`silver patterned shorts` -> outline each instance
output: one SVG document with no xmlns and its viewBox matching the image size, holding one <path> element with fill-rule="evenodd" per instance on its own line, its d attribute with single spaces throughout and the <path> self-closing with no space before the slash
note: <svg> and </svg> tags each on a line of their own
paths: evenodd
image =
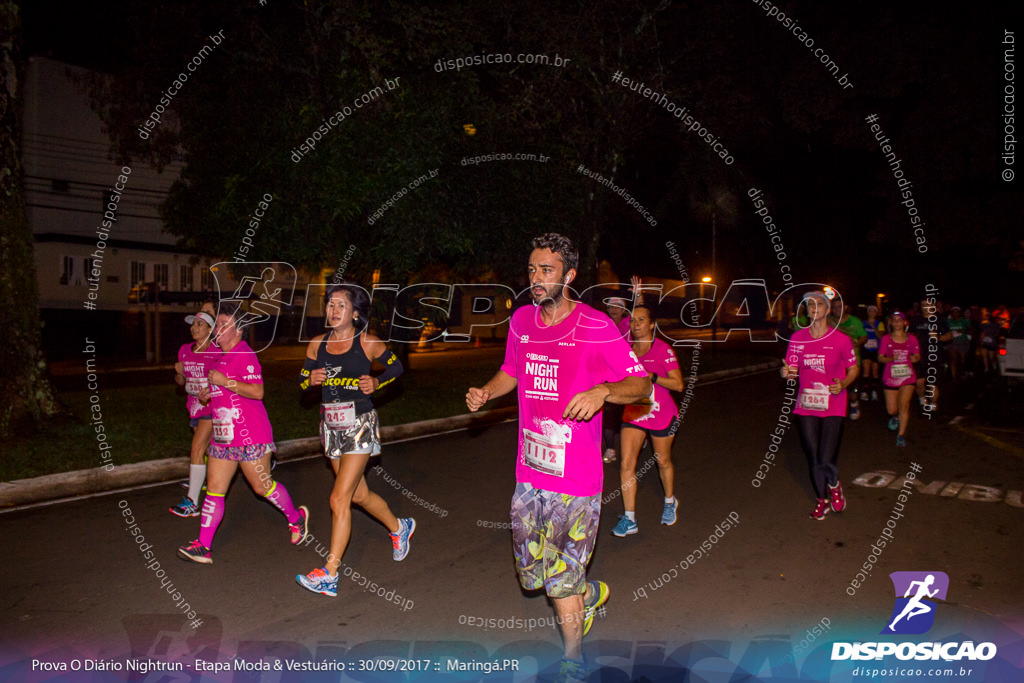
<svg viewBox="0 0 1024 683">
<path fill-rule="evenodd" d="M 381 451 L 381 446 L 379 428 L 379 419 L 376 410 L 372 410 L 356 417 L 356 424 L 346 429 L 340 430 L 329 430 L 322 419 L 320 423 L 320 438 L 325 454 L 328 458 L 336 459 L 347 453 L 379 455 Z"/>
</svg>

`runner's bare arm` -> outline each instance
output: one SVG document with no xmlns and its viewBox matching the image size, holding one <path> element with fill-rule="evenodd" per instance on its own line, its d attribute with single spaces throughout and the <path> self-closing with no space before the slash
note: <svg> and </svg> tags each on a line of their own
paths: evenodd
<svg viewBox="0 0 1024 683">
<path fill-rule="evenodd" d="M 857 365 L 854 365 L 847 368 L 845 378 L 830 385 L 830 392 L 836 395 L 846 388 L 855 381 L 859 374 L 859 369 Z"/>
<path fill-rule="evenodd" d="M 652 390 L 650 379 L 646 377 L 629 376 L 617 382 L 599 384 L 589 390 L 575 395 L 570 401 L 563 413 L 563 418 L 585 421 L 593 417 L 602 407 L 605 402 L 625 405 L 636 402 L 649 396 Z"/>
<path fill-rule="evenodd" d="M 245 398 L 257 400 L 262 400 L 264 395 L 264 387 L 262 383 L 249 383 L 231 379 L 218 370 L 211 370 L 209 374 L 209 383 L 219 386 L 222 386 L 235 393 Z"/>
<path fill-rule="evenodd" d="M 304 391 L 314 386 L 318 386 L 322 384 L 326 378 L 326 369 L 322 367 L 316 368 L 317 352 L 320 344 L 325 335 L 318 335 L 311 340 L 307 348 L 307 353 L 303 368 L 300 372 L 300 388 Z"/>
<path fill-rule="evenodd" d="M 681 370 L 677 368 L 671 370 L 667 376 L 659 376 L 651 383 L 656 383 L 661 386 L 675 392 L 682 392 L 684 389 L 684 382 Z"/>
<path fill-rule="evenodd" d="M 466 395 L 467 406 L 471 412 L 475 412 L 491 399 L 500 397 L 514 390 L 517 385 L 517 380 L 500 369 L 482 388 L 470 387 Z"/>
</svg>

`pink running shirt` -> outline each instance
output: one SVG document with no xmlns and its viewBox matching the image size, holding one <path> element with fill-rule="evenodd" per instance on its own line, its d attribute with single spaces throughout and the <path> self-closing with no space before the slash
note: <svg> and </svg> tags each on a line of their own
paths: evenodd
<svg viewBox="0 0 1024 683">
<path fill-rule="evenodd" d="M 678 410 L 668 389 L 659 385 L 654 385 L 654 400 L 649 412 L 631 420 L 630 413 L 637 409 L 646 408 L 646 406 L 627 406 L 624 416 L 624 420 L 633 425 L 656 431 L 664 430 L 670 426 L 674 417 L 678 416 Z M 652 346 L 645 355 L 639 359 L 648 375 L 653 373 L 661 377 L 667 377 L 670 371 L 678 369 L 678 362 L 672 347 L 659 339 L 655 338 Z"/>
<path fill-rule="evenodd" d="M 857 366 L 857 360 L 850 336 L 831 328 L 826 335 L 818 339 L 811 337 L 810 328 L 803 328 L 793 334 L 786 353 L 785 362 L 789 365 L 797 366 L 799 374 L 799 394 L 794 414 L 821 417 L 837 416 L 845 417 L 847 410 L 847 389 L 834 395 L 828 390 L 828 386 L 845 378 L 847 368 Z"/>
<path fill-rule="evenodd" d="M 631 317 L 627 312 L 616 325 L 616 327 L 621 337 L 628 340 L 631 327 Z"/>
<path fill-rule="evenodd" d="M 915 335 L 908 334 L 907 341 L 898 344 L 892 340 L 891 336 L 887 334 L 882 339 L 879 350 L 879 355 L 894 358 L 891 362 L 885 364 L 883 372 L 883 383 L 888 388 L 896 388 L 908 384 L 913 384 L 917 378 L 911 359 L 912 356 L 920 353 L 919 343 Z"/>
<path fill-rule="evenodd" d="M 194 344 L 190 342 L 181 346 L 178 353 L 178 360 L 183 366 L 183 374 L 185 378 L 186 406 L 190 418 L 210 417 L 212 413 L 210 405 L 203 406 L 199 400 L 198 395 L 201 389 L 207 387 L 209 370 L 215 365 L 222 355 L 219 349 L 213 343 L 203 352 L 197 353 L 192 350 Z"/>
<path fill-rule="evenodd" d="M 529 305 L 516 310 L 511 319 L 505 357 L 501 370 L 516 379 L 519 404 L 519 428 L 516 480 L 540 489 L 575 496 L 600 495 L 603 484 L 603 464 L 601 458 L 601 412 L 585 422 L 563 419 L 563 411 L 574 396 L 601 383 L 619 381 L 628 376 L 646 377 L 644 369 L 607 315 L 577 302 L 572 313 L 556 325 L 549 327 L 540 321 L 540 307 Z"/>
<path fill-rule="evenodd" d="M 233 447 L 273 443 L 272 429 L 262 401 L 243 397 L 225 387 L 216 386 L 210 383 L 211 404 L 213 414 L 213 435 L 211 443 L 218 446 Z M 211 369 L 218 370 L 231 379 L 248 383 L 262 383 L 262 370 L 256 355 L 244 341 L 240 341 L 230 352 L 222 355 L 220 360 Z"/>
</svg>

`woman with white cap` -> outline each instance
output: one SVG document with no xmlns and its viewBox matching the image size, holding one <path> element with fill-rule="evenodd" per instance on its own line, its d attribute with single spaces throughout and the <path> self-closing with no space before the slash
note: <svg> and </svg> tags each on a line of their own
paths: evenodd
<svg viewBox="0 0 1024 683">
<path fill-rule="evenodd" d="M 212 332 L 214 324 L 212 304 L 204 304 L 202 311 L 186 317 L 185 322 L 189 324 L 193 341 L 180 347 L 175 365 L 175 382 L 184 387 L 186 394 L 186 405 L 193 434 L 190 453 L 190 463 L 187 493 L 179 503 L 168 509 L 173 514 L 182 518 L 199 517 L 199 497 L 206 475 L 205 455 L 212 436 L 212 410 L 209 405 L 203 405 L 199 399 L 199 392 L 208 385 L 207 374 L 221 356 L 220 350 L 212 344 Z"/>
<path fill-rule="evenodd" d="M 858 373 L 857 359 L 851 338 L 828 325 L 830 301 L 824 291 L 811 291 L 804 296 L 800 307 L 806 306 L 810 326 L 792 334 L 781 375 L 788 379 L 798 378 L 799 397 L 794 412 L 802 445 L 808 457 L 816 500 L 816 505 L 810 517 L 822 521 L 829 511 L 842 512 L 846 507 L 846 501 L 838 475 L 837 459 L 847 407 L 847 388 L 856 380 Z"/>
<path fill-rule="evenodd" d="M 891 416 L 887 427 L 894 432 L 898 429 L 897 447 L 905 447 L 905 436 L 916 379 L 915 364 L 920 361 L 920 346 L 916 337 L 907 333 L 908 323 L 903 313 L 895 310 L 889 317 L 888 325 L 890 332 L 883 337 L 880 345 L 879 360 L 886 364 L 883 373 L 887 413 Z"/>
<path fill-rule="evenodd" d="M 233 478 L 239 469 L 252 489 L 280 511 L 287 520 L 291 543 L 298 546 L 309 536 L 309 511 L 305 506 L 295 506 L 286 487 L 274 479 L 271 473 L 271 453 L 276 450 L 273 440 L 273 430 L 263 404 L 264 388 L 261 364 L 255 352 L 242 339 L 245 328 L 238 323 L 245 313 L 236 302 L 221 302 L 214 326 L 213 341 L 224 352 L 209 371 L 207 386 L 200 391 L 199 400 L 212 408 L 213 436 L 208 451 L 208 491 L 201 510 L 202 519 L 198 538 L 178 549 L 179 558 L 203 564 L 212 564 L 212 541 L 225 515 L 225 498 Z"/>
</svg>

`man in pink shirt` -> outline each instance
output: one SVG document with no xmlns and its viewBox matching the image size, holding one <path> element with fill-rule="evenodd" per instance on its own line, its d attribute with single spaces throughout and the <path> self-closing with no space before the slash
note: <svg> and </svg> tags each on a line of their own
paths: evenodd
<svg viewBox="0 0 1024 683">
<path fill-rule="evenodd" d="M 510 512 L 519 580 L 526 591 L 544 589 L 554 605 L 565 647 L 561 676 L 569 680 L 585 678 L 586 666 L 582 659 L 581 642 L 598 608 L 608 600 L 609 589 L 602 581 L 586 581 L 586 566 L 591 556 L 598 529 L 603 478 L 600 413 L 605 403 L 629 404 L 650 396 L 651 386 L 645 370 L 606 314 L 566 297 L 566 290 L 577 274 L 578 252 L 569 239 L 554 232 L 533 239 L 528 269 L 533 306 L 520 307 L 511 318 L 505 360 L 496 375 L 482 387 L 470 388 L 465 398 L 469 409 L 475 412 L 488 401 L 517 389 L 520 409 L 515 491 Z"/>
</svg>

